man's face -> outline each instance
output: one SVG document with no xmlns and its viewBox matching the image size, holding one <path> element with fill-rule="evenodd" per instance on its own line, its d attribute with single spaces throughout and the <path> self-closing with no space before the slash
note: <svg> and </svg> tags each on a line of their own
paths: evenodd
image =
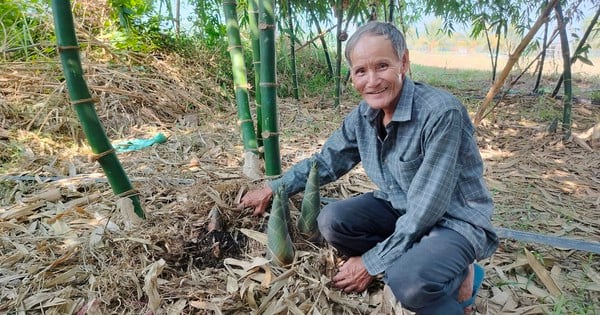
<svg viewBox="0 0 600 315">
<path fill-rule="evenodd" d="M 352 63 L 351 74 L 354 86 L 372 109 L 382 109 L 386 112 L 393 112 L 400 95 L 404 74 L 408 66 L 408 54 L 406 53 L 400 59 L 396 54 L 390 40 L 383 36 L 365 34 L 357 43 L 350 55 L 351 65 Z"/>
</svg>

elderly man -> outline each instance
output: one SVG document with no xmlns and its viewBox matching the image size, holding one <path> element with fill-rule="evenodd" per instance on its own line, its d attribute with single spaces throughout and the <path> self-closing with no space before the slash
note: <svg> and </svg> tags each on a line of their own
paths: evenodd
<svg viewBox="0 0 600 315">
<path fill-rule="evenodd" d="M 472 262 L 491 256 L 499 244 L 491 222 L 493 202 L 483 178 L 483 163 L 477 147 L 473 126 L 466 110 L 459 100 L 447 92 L 413 81 L 405 76 L 410 64 L 403 34 L 390 23 L 370 22 L 357 30 L 348 41 L 345 54 L 350 66 L 352 82 L 363 99 L 325 143 L 321 151 L 291 167 L 281 178 L 272 181 L 263 188 L 251 191 L 242 198 L 240 206 L 254 208 L 254 215 L 262 214 L 266 209 L 276 188 L 284 183 L 289 195 L 303 190 L 312 162 L 318 162 L 320 182 L 326 184 L 338 179 L 361 162 L 365 171 L 378 190 L 327 205 L 318 216 L 319 230 L 327 242 L 348 258 L 332 280 L 334 286 L 347 292 L 360 292 L 366 289 L 376 275 L 381 274 L 402 306 L 419 314 L 462 314 L 470 310 L 483 277 L 483 268 Z"/>
</svg>

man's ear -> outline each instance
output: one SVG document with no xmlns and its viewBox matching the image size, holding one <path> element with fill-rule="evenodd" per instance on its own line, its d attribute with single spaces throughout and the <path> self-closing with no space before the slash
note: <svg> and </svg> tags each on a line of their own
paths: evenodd
<svg viewBox="0 0 600 315">
<path fill-rule="evenodd" d="M 405 74 L 408 70 L 410 66 L 410 62 L 409 51 L 408 49 L 405 49 L 405 51 L 402 57 L 402 74 Z"/>
</svg>

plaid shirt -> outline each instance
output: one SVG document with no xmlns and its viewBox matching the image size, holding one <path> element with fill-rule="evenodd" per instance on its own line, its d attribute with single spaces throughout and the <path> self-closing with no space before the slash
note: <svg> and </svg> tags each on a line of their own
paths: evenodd
<svg viewBox="0 0 600 315">
<path fill-rule="evenodd" d="M 435 225 L 439 225 L 455 230 L 466 238 L 474 247 L 477 260 L 491 256 L 498 246 L 498 238 L 491 223 L 493 201 L 483 178 L 483 163 L 477 147 L 473 126 L 467 111 L 457 98 L 446 92 L 405 78 L 400 98 L 391 122 L 385 127 L 385 138 L 381 139 L 377 130 L 381 127 L 382 111 L 371 109 L 363 100 L 344 120 L 340 128 L 331 135 L 320 152 L 296 164 L 280 178 L 269 183 L 274 191 L 284 182 L 290 195 L 303 190 L 313 160 L 318 161 L 320 184 L 327 184 L 339 178 L 361 162 L 366 173 L 379 190 L 374 192 L 375 197 L 386 200 L 398 211 L 399 217 L 393 234 L 361 256 L 369 274 L 375 275 L 382 272 Z"/>
</svg>

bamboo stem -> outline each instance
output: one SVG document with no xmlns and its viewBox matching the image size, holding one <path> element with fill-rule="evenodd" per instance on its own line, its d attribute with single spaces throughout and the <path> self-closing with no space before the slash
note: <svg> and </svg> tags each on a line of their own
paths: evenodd
<svg viewBox="0 0 600 315">
<path fill-rule="evenodd" d="M 95 110 L 93 100 L 83 75 L 83 70 L 79 53 L 79 48 L 75 32 L 71 8 L 69 0 L 52 0 L 52 6 L 59 53 L 70 98 L 78 117 L 85 135 L 94 153 L 93 161 L 97 160 L 100 164 L 114 193 L 119 197 L 127 197 L 131 199 L 133 204 L 135 213 L 141 218 L 145 217 L 137 191 L 133 188 L 125 172 L 116 155 L 115 151 L 108 138 Z"/>
<path fill-rule="evenodd" d="M 245 152 L 252 152 L 258 156 L 258 148 L 254 126 L 249 106 L 248 85 L 246 74 L 246 68 L 242 48 L 236 9 L 237 5 L 235 0 L 223 1 L 223 8 L 225 13 L 228 42 L 228 50 L 231 58 L 237 108 L 238 119 Z"/>
<path fill-rule="evenodd" d="M 278 123 L 278 119 L 276 99 L 276 88 L 275 59 L 276 55 L 275 50 L 275 21 L 274 14 L 275 0 L 259 0 L 259 16 L 260 50 L 261 67 L 260 80 L 262 111 L 262 135 L 264 147 L 265 173 L 268 176 L 277 176 L 281 174 L 281 165 L 279 145 Z"/>
</svg>

